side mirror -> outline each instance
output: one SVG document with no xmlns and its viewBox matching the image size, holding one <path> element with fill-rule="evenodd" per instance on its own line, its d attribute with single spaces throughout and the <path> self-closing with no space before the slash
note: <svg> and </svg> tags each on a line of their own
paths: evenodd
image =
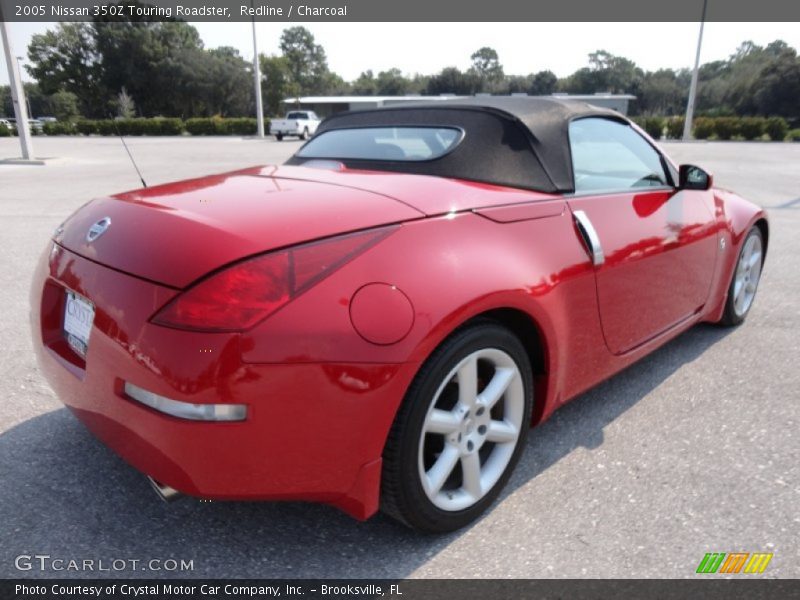
<svg viewBox="0 0 800 600">
<path fill-rule="evenodd" d="M 679 166 L 679 189 L 696 190 L 707 190 L 711 188 L 713 184 L 713 176 L 699 167 L 687 164 Z"/>
</svg>

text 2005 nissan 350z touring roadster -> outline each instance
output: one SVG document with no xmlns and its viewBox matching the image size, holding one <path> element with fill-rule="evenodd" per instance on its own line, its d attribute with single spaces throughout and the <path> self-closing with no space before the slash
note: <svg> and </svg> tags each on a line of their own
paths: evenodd
<svg viewBox="0 0 800 600">
<path fill-rule="evenodd" d="M 735 194 L 712 187 L 712 177 L 697 166 L 676 166 L 643 131 L 615 112 L 557 98 L 486 97 L 335 114 L 283 166 L 261 166 L 99 198 L 83 206 L 60 227 L 39 263 L 32 289 L 33 334 L 41 368 L 61 399 L 96 436 L 149 478 L 163 496 L 186 494 L 207 499 L 289 499 L 329 503 L 362 520 L 381 510 L 416 530 L 450 532 L 473 521 L 496 499 L 518 461 L 530 425 L 540 423 L 564 403 L 702 321 L 736 326 L 746 318 L 755 296 L 770 235 L 765 212 Z"/>
</svg>

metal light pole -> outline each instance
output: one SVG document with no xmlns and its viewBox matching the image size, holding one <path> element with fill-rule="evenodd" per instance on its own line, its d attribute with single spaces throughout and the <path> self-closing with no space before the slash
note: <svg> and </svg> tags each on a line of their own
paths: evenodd
<svg viewBox="0 0 800 600">
<path fill-rule="evenodd" d="M 691 81 L 688 100 L 682 140 L 687 141 L 691 139 L 692 124 L 698 77 L 699 65 L 706 12 L 708 0 L 703 0 L 703 7 L 700 26 L 695 63 Z"/>
<path fill-rule="evenodd" d="M 253 16 L 252 23 L 253 45 L 254 58 L 253 59 L 253 65 L 257 118 L 257 136 L 263 139 L 265 134 L 264 127 L 264 123 L 262 99 L 260 70 L 255 21 Z M 254 3 L 251 1 L 251 8 Z"/>
<path fill-rule="evenodd" d="M 33 148 L 31 139 L 30 126 L 28 121 L 29 117 L 18 63 L 12 51 L 8 26 L 2 15 L 2 8 L 0 5 L 0 34 L 2 38 L 9 78 L 12 101 L 15 113 L 17 134 L 19 138 L 23 160 L 33 160 Z"/>
<path fill-rule="evenodd" d="M 31 106 L 30 99 L 26 96 L 28 95 L 24 95 L 24 84 L 23 87 L 23 94 L 25 98 L 28 112 L 30 119 L 34 119 L 34 118 Z M 16 56 L 18 68 L 19 67 L 20 62 L 24 60 L 24 57 L 18 56 Z"/>
</svg>

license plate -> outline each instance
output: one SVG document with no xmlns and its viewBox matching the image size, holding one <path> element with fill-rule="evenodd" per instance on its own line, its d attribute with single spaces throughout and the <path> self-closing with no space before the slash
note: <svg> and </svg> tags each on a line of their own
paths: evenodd
<svg viewBox="0 0 800 600">
<path fill-rule="evenodd" d="M 89 340 L 95 312 L 94 305 L 87 299 L 71 291 L 66 291 L 66 303 L 64 319 L 64 334 L 68 343 L 73 350 L 81 356 L 85 358 L 87 352 Z"/>
</svg>

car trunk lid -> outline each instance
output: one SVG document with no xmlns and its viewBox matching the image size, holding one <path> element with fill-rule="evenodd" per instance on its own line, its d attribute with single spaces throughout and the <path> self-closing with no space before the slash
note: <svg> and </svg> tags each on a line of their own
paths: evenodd
<svg viewBox="0 0 800 600">
<path fill-rule="evenodd" d="M 347 169 L 339 162 L 315 160 L 305 164 L 321 167 L 297 166 L 263 167 L 258 175 L 279 180 L 310 180 L 371 191 L 393 198 L 429 216 L 433 216 L 470 210 L 536 201 L 559 199 L 559 195 L 519 189 L 478 182 L 424 175 L 385 171 L 368 171 Z"/>
<path fill-rule="evenodd" d="M 82 207 L 63 224 L 55 238 L 57 243 L 85 258 L 126 273 L 176 288 L 184 288 L 213 270 L 240 259 L 267 251 L 333 235 L 420 218 L 422 214 L 409 206 L 381 194 L 317 181 L 296 179 L 290 180 L 260 176 L 263 169 L 260 167 L 152 187 L 94 200 Z M 91 241 L 86 237 L 93 225 L 105 219 L 111 220 L 106 230 Z"/>
</svg>

